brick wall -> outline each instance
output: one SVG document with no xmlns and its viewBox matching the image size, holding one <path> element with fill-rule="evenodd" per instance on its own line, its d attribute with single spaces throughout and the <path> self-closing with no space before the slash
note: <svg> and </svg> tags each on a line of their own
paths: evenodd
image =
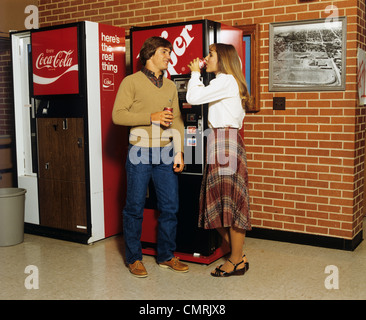
<svg viewBox="0 0 366 320">
<path fill-rule="evenodd" d="M 13 103 L 13 89 L 12 85 L 11 64 L 10 40 L 1 40 L 0 43 L 0 135 L 14 135 L 14 126 Z"/>
<path fill-rule="evenodd" d="M 93 0 L 39 0 L 40 20 L 41 27 L 78 21 L 87 20 L 124 27 L 128 33 L 130 26 L 141 26 L 201 19 L 210 19 L 230 25 L 260 24 L 260 91 L 261 109 L 260 113 L 247 115 L 245 121 L 245 140 L 247 148 L 250 177 L 252 220 L 255 227 L 299 232 L 351 239 L 362 229 L 364 173 L 365 125 L 365 108 L 357 105 L 356 75 L 357 71 L 357 46 L 365 47 L 365 5 L 363 0 L 325 1 L 300 2 L 296 0 L 208 0 L 204 1 L 192 0 L 154 0 L 150 1 L 128 0 L 97 1 Z M 288 92 L 274 93 L 268 91 L 269 23 L 273 22 L 325 18 L 330 14 L 324 11 L 328 5 L 336 6 L 340 16 L 347 16 L 347 76 L 346 91 L 326 92 Z M 286 96 L 286 111 L 272 111 L 272 100 L 274 96 Z"/>
</svg>

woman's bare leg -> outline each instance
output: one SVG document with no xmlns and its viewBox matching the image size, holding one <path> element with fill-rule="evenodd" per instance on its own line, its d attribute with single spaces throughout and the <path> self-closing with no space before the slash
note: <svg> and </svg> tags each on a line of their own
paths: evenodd
<svg viewBox="0 0 366 320">
<path fill-rule="evenodd" d="M 230 243 L 229 228 L 227 227 L 223 227 L 215 229 L 218 231 L 222 238 L 225 243 L 226 241 L 227 246 L 230 247 Z"/>
<path fill-rule="evenodd" d="M 245 230 L 234 227 L 228 228 L 219 228 L 217 229 L 220 234 L 223 238 L 223 239 L 229 243 L 231 248 L 231 253 L 229 259 L 232 263 L 227 261 L 222 265 L 221 270 L 226 272 L 230 272 L 234 270 L 233 264 L 237 264 L 244 260 L 244 263 L 242 264 L 238 266 L 237 270 L 244 268 L 244 264 L 247 260 L 245 256 L 243 259 L 243 249 L 245 237 Z"/>
</svg>

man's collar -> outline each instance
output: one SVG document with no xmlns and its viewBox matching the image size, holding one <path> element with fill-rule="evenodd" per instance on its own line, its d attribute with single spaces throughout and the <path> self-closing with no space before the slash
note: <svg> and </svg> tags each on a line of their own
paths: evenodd
<svg viewBox="0 0 366 320">
<path fill-rule="evenodd" d="M 153 77 L 158 78 L 163 77 L 163 73 L 162 73 L 157 77 L 154 72 L 148 69 L 144 66 L 143 66 L 141 70 L 143 73 L 149 77 Z"/>
<path fill-rule="evenodd" d="M 155 73 L 148 69 L 144 66 L 141 70 L 152 83 L 159 88 L 161 88 L 163 85 L 163 74 L 159 75 L 158 79 L 154 74 Z"/>
</svg>

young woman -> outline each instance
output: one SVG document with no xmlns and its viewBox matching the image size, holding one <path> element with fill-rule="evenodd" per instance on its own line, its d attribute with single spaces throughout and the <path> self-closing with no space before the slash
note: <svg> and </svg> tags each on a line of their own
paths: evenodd
<svg viewBox="0 0 366 320">
<path fill-rule="evenodd" d="M 243 248 L 246 230 L 251 230 L 249 203 L 247 162 L 244 143 L 239 133 L 245 114 L 245 109 L 250 107 L 252 102 L 243 73 L 240 59 L 234 47 L 226 44 L 217 43 L 210 46 L 209 55 L 205 58 L 207 72 L 215 73 L 215 77 L 207 87 L 200 80 L 199 58 L 193 60 L 188 66 L 191 71 L 191 78 L 188 84 L 187 97 L 187 102 L 193 105 L 208 103 L 208 124 L 212 131 L 208 136 L 207 149 L 207 162 L 201 188 L 200 201 L 199 226 L 208 229 L 217 229 L 223 239 L 230 245 L 231 251 L 230 256 L 227 261 L 210 273 L 214 277 L 226 277 L 234 275 L 243 275 L 249 269 L 249 263 L 243 252 Z"/>
</svg>

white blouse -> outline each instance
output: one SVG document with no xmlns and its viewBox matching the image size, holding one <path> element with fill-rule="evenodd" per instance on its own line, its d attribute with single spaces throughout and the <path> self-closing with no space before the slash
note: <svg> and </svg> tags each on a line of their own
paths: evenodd
<svg viewBox="0 0 366 320">
<path fill-rule="evenodd" d="M 231 127 L 241 129 L 245 113 L 241 103 L 238 85 L 233 75 L 220 73 L 216 75 L 215 79 L 211 80 L 208 86 L 204 86 L 200 79 L 200 73 L 195 71 L 191 73 L 191 78 L 188 83 L 186 99 L 189 104 L 196 105 L 207 103 L 209 104 L 208 115 L 208 123 L 211 128 Z"/>
</svg>

